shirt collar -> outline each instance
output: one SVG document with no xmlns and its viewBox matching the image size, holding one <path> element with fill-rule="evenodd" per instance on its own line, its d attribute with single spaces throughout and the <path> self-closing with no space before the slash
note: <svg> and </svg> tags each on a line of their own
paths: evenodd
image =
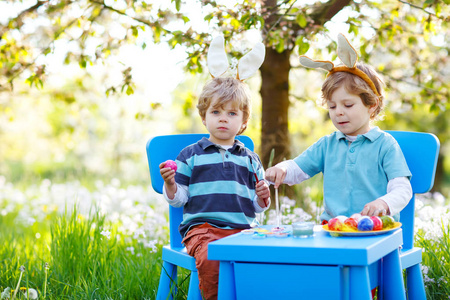
<svg viewBox="0 0 450 300">
<path fill-rule="evenodd" d="M 382 132 L 377 126 L 373 128 L 368 132 L 362 135 L 358 135 L 357 141 L 359 138 L 360 140 L 360 136 L 361 136 L 368 139 L 372 142 L 376 140 L 382 133 Z M 336 134 L 336 139 L 339 140 L 344 139 L 347 137 L 341 131 L 337 131 Z"/>
<path fill-rule="evenodd" d="M 214 146 L 212 147 L 217 147 L 217 145 L 212 142 L 205 137 L 204 137 L 198 142 L 201 147 L 205 150 L 209 147 Z M 240 150 L 240 149 L 245 147 L 243 143 L 237 139 L 236 138 L 234 144 L 229 150 L 229 152 L 233 152 L 235 150 Z"/>
</svg>

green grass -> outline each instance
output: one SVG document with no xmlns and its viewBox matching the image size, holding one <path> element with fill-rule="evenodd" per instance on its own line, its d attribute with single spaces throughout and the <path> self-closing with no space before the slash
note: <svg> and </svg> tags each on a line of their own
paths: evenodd
<svg viewBox="0 0 450 300">
<path fill-rule="evenodd" d="M 46 189 L 33 187 L 20 194 L 18 189 L 10 189 L 4 186 L 0 194 L 0 293 L 9 287 L 11 297 L 20 279 L 20 287 L 38 290 L 40 299 L 155 299 L 161 270 L 161 245 L 167 243 L 168 237 L 165 211 L 157 208 L 166 207 L 166 202 L 157 202 L 153 196 L 147 199 L 147 193 L 138 189 L 122 190 L 117 187 L 107 186 L 99 191 L 92 192 L 91 196 L 101 194 L 112 202 L 110 217 L 116 213 L 122 213 L 119 204 L 128 199 L 144 199 L 143 201 L 133 200 L 131 207 L 138 207 L 141 211 L 150 206 L 150 212 L 137 216 L 136 210 L 131 210 L 134 215 L 127 215 L 130 211 L 123 213 L 124 217 L 133 219 L 135 226 L 149 225 L 145 229 L 146 235 L 155 234 L 145 239 L 160 240 L 154 252 L 143 240 L 132 235 L 138 230 L 125 230 L 120 218 L 113 222 L 94 210 L 89 214 L 82 214 L 75 208 L 60 213 L 53 207 L 64 195 L 57 194 L 56 199 Z M 427 223 L 435 225 L 426 230 L 420 230 L 416 237 L 415 245 L 423 249 L 423 263 L 427 300 L 449 300 L 450 290 L 450 226 L 447 221 L 448 215 L 442 215 L 440 207 L 428 206 L 435 209 L 442 223 L 440 230 L 436 230 L 436 219 L 425 218 Z M 175 299 L 187 299 L 189 272 L 181 270 L 177 279 L 179 283 Z M 313 186 L 303 193 L 308 197 L 300 197 L 306 204 L 310 202 L 317 203 L 317 198 L 321 198 L 320 191 Z M 318 206 L 305 205 L 313 215 Z M 56 190 L 73 192 L 70 185 L 65 189 Z M 26 269 L 22 274 L 19 269 L 22 265 Z M 37 219 L 28 223 L 29 216 Z M 105 235 L 105 231 L 110 232 L 110 239 Z M 141 218 L 147 218 L 153 222 L 146 222 Z M 91 199 L 85 195 L 82 200 Z M 122 196 L 113 199 L 117 194 Z M 15 299 L 26 299 L 22 296 Z M 53 200 L 42 201 L 48 198 Z"/>
<path fill-rule="evenodd" d="M 435 236 L 426 235 L 422 230 L 416 236 L 416 246 L 423 248 L 423 259 L 422 263 L 427 296 L 427 300 L 446 300 L 450 299 L 450 222 L 446 226 L 442 221 L 441 228 L 442 232 L 437 232 Z"/>
<path fill-rule="evenodd" d="M 140 243 L 119 234 L 113 224 L 105 224 L 105 218 L 96 213 L 91 214 L 88 218 L 83 218 L 75 209 L 73 213 L 56 216 L 46 232 L 42 234 L 42 224 L 36 224 L 29 228 L 11 223 L 15 216 L 0 217 L 0 240 L 7 241 L 0 249 L 0 287 L 2 292 L 7 286 L 14 290 L 17 284 L 20 274 L 19 268 L 23 265 L 25 269 L 21 282 L 21 286 L 36 289 L 39 293 L 40 299 L 44 299 L 44 288 L 46 299 L 155 299 L 161 266 L 161 252 L 152 253 Z M 107 238 L 101 234 L 105 227 L 111 230 L 111 239 Z M 47 283 L 45 285 L 45 263 L 49 264 Z M 38 226 L 41 235 L 39 239 L 35 239 Z M 134 250 L 134 254 L 129 250 L 131 246 Z"/>
</svg>

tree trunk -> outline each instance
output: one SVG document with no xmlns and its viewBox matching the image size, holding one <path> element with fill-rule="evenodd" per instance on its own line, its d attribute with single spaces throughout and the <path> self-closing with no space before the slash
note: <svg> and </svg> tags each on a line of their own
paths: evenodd
<svg viewBox="0 0 450 300">
<path fill-rule="evenodd" d="M 261 157 L 264 167 L 267 168 L 269 164 L 270 156 L 272 149 L 276 152 L 272 164 L 273 165 L 285 159 L 290 159 L 290 142 L 288 128 L 289 89 L 289 72 L 291 68 L 290 61 L 291 51 L 287 50 L 281 53 L 269 47 L 266 51 L 265 61 L 260 69 L 262 80 L 261 90 L 262 102 L 262 122 L 261 126 L 262 130 L 261 139 Z"/>
<path fill-rule="evenodd" d="M 444 155 L 440 153 L 439 152 L 435 175 L 434 184 L 431 190 L 431 192 L 442 192 L 443 180 L 445 176 L 444 164 L 443 163 L 444 159 Z"/>
<path fill-rule="evenodd" d="M 266 47 L 266 52 L 265 61 L 260 69 L 262 80 L 261 92 L 262 102 L 261 156 L 264 168 L 268 168 L 271 152 L 273 148 L 275 152 L 273 161 L 270 163 L 273 165 L 283 160 L 292 158 L 290 151 L 290 142 L 288 128 L 289 88 L 289 75 L 291 67 L 290 62 L 291 48 L 286 49 L 280 53 L 270 47 Z M 350 4 L 353 0 L 330 0 L 314 8 L 309 17 L 312 22 L 306 26 L 321 26 L 329 20 L 346 6 Z M 265 35 L 271 30 L 277 29 L 283 21 L 280 22 L 278 4 L 278 0 L 262 0 L 263 7 L 271 12 L 265 19 Z M 304 30 L 297 26 L 296 34 L 305 34 Z M 290 37 L 294 40 L 294 36 Z"/>
</svg>

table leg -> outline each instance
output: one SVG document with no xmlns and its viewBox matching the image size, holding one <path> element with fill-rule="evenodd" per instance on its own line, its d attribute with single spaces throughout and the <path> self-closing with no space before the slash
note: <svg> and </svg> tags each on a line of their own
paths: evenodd
<svg viewBox="0 0 450 300">
<path fill-rule="evenodd" d="M 371 300 L 371 293 L 369 275 L 368 266 L 350 266 L 350 299 L 355 300 L 361 300 L 365 299 L 367 300 Z"/>
<path fill-rule="evenodd" d="M 396 249 L 383 258 L 383 280 L 382 284 L 384 285 L 383 291 L 384 295 L 384 299 L 389 300 L 406 300 L 406 297 L 404 285 L 402 270 L 400 262 L 399 251 L 400 250 Z"/>
<path fill-rule="evenodd" d="M 234 264 L 230 262 L 226 261 L 220 261 L 219 275 L 218 298 L 220 300 L 225 300 L 236 299 L 236 291 L 234 271 Z"/>
</svg>

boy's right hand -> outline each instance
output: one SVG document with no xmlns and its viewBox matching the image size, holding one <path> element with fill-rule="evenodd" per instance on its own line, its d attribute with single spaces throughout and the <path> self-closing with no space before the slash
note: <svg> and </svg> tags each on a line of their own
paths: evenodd
<svg viewBox="0 0 450 300">
<path fill-rule="evenodd" d="M 175 184 L 175 177 L 176 171 L 175 171 L 169 167 L 166 168 L 165 165 L 167 161 L 165 162 L 164 162 L 159 165 L 160 171 L 160 173 L 167 187 L 168 186 L 174 186 Z"/>
<path fill-rule="evenodd" d="M 274 185 L 275 188 L 278 188 L 284 180 L 286 176 L 287 171 L 285 167 L 279 167 L 277 165 L 267 169 L 265 173 L 265 179 L 267 180 Z"/>
</svg>

